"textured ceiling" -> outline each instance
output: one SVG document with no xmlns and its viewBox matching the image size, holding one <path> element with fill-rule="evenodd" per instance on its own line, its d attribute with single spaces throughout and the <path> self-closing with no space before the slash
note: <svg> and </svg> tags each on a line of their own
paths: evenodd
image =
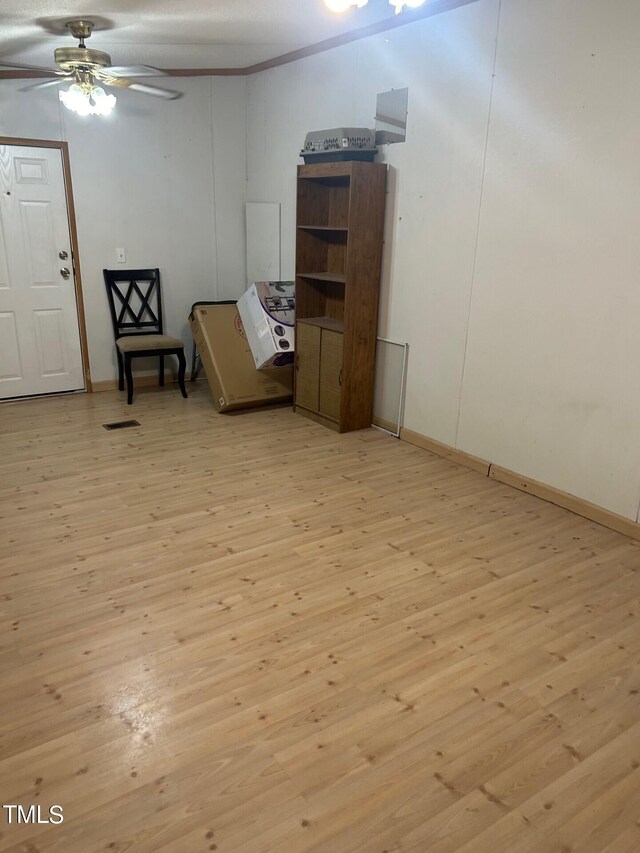
<svg viewBox="0 0 640 853">
<path fill-rule="evenodd" d="M 97 24 L 88 46 L 109 52 L 115 65 L 145 63 L 166 68 L 218 68 L 247 66 L 393 16 L 393 9 L 386 0 L 371 0 L 365 8 L 352 10 L 340 16 L 328 11 L 322 0 L 108 0 L 89 3 L 75 0 L 0 0 L 0 59 L 30 64 L 51 66 L 54 48 L 63 45 L 72 46 L 73 42 L 63 26 L 71 18 L 89 18 Z"/>
</svg>

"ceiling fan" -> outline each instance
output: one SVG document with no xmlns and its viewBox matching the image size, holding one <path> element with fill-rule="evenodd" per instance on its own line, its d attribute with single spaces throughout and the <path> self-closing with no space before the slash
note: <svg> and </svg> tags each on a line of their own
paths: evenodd
<svg viewBox="0 0 640 853">
<path fill-rule="evenodd" d="M 121 88 L 165 99 L 175 99 L 181 97 L 183 93 L 142 83 L 130 78 L 165 76 L 165 71 L 146 65 L 128 66 L 115 66 L 111 64 L 111 58 L 107 53 L 86 47 L 85 40 L 91 36 L 95 24 L 89 20 L 73 20 L 64 24 L 73 37 L 79 40 L 78 47 L 57 47 L 54 53 L 55 62 L 60 70 L 11 62 L 0 62 L 0 67 L 44 72 L 50 75 L 55 75 L 55 79 L 50 79 L 24 87 L 23 91 L 44 88 L 70 82 L 70 88 L 59 92 L 60 99 L 66 107 L 82 115 L 98 114 L 105 115 L 111 112 L 116 102 L 115 95 L 105 93 L 103 86 Z"/>
</svg>

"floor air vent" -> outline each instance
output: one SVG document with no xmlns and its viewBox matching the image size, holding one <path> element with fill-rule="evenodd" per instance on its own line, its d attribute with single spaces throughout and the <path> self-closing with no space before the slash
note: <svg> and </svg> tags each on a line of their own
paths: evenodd
<svg viewBox="0 0 640 853">
<path fill-rule="evenodd" d="M 103 424 L 103 427 L 107 430 L 114 430 L 123 429 L 136 426 L 140 426 L 140 423 L 136 420 L 127 420 L 123 421 Z"/>
</svg>

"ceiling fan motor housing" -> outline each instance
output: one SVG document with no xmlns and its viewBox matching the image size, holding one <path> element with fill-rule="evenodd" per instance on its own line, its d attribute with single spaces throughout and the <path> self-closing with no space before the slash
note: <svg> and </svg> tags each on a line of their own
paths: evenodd
<svg viewBox="0 0 640 853">
<path fill-rule="evenodd" d="M 91 36 L 94 26 L 94 21 L 80 19 L 78 20 L 71 20 L 65 23 L 65 27 L 70 31 L 74 38 L 78 39 L 80 42 L 84 42 L 85 39 Z"/>
<path fill-rule="evenodd" d="M 77 69 L 100 69 L 111 65 L 111 57 L 106 53 L 101 51 L 85 48 L 78 47 L 70 48 L 63 47 L 55 49 L 55 62 L 62 69 L 66 71 L 73 71 Z"/>
</svg>

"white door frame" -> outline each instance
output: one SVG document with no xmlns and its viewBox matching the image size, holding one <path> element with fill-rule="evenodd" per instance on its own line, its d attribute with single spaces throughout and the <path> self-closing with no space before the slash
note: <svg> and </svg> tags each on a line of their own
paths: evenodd
<svg viewBox="0 0 640 853">
<path fill-rule="evenodd" d="M 60 150 L 62 159 L 65 193 L 69 225 L 74 273 L 74 279 L 80 338 L 83 371 L 87 392 L 93 392 L 91 380 L 85 317 L 78 243 L 68 146 L 67 141 L 20 138 L 0 136 L 0 145 L 47 148 Z"/>
</svg>

